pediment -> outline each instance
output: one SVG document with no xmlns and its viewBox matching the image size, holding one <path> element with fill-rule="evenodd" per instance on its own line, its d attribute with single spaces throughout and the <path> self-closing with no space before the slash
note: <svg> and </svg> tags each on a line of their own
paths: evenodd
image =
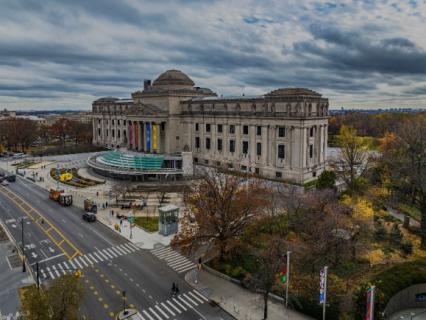
<svg viewBox="0 0 426 320">
<path fill-rule="evenodd" d="M 126 113 L 128 115 L 157 115 L 166 113 L 165 111 L 158 107 L 150 104 L 136 104 L 129 108 Z"/>
</svg>

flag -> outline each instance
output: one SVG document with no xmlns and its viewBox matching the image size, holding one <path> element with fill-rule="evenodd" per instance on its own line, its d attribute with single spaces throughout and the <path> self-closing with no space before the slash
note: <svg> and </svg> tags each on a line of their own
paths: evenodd
<svg viewBox="0 0 426 320">
<path fill-rule="evenodd" d="M 366 313 L 365 320 L 373 320 L 374 318 L 374 291 L 375 287 L 373 286 L 372 286 L 368 289 L 367 294 L 367 308 Z"/>
<path fill-rule="evenodd" d="M 325 292 L 326 288 L 325 287 L 326 283 L 326 279 L 327 273 L 326 275 L 326 270 L 324 267 L 320 272 L 320 290 L 319 303 L 322 304 L 324 303 L 325 299 Z"/>
</svg>

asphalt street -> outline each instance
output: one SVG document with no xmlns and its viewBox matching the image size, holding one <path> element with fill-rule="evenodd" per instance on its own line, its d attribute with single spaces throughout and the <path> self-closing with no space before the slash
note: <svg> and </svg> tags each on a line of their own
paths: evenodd
<svg viewBox="0 0 426 320">
<path fill-rule="evenodd" d="M 184 273 L 180 274 L 167 265 L 165 261 L 154 255 L 149 251 L 138 248 L 100 223 L 87 223 L 81 219 L 82 211 L 73 207 L 62 207 L 48 198 L 48 192 L 18 176 L 17 181 L 5 187 L 0 186 L 0 217 L 3 221 L 17 242 L 21 245 L 23 218 L 25 254 L 34 271 L 38 261 L 41 282 L 46 283 L 65 273 L 81 270 L 83 275 L 82 280 L 85 290 L 84 302 L 81 313 L 88 319 L 112 319 L 116 313 L 123 308 L 122 291 L 126 292 L 128 306 L 137 308 L 145 320 L 182 319 L 234 319 L 205 297 L 202 292 L 196 291 L 184 282 Z M 178 284 L 181 293 L 176 297 L 171 297 L 171 288 L 173 281 Z"/>
</svg>

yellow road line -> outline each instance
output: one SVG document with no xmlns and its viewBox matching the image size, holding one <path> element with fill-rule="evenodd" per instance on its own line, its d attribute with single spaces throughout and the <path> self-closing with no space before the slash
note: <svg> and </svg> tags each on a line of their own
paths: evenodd
<svg viewBox="0 0 426 320">
<path fill-rule="evenodd" d="M 8 198 L 15 203 L 15 205 L 21 208 L 24 213 L 40 227 L 45 234 L 49 237 L 52 242 L 58 246 L 65 255 L 70 260 L 77 255 L 81 255 L 81 251 L 55 226 L 36 209 L 27 203 L 21 198 L 14 193 L 8 190 L 1 186 L 0 192 Z M 71 248 L 75 251 L 71 255 L 61 246 L 65 242 Z M 50 234 L 52 229 L 63 239 L 59 242 Z M 49 227 L 47 231 L 45 229 L 40 223 L 39 220 L 43 220 L 46 224 Z M 32 212 L 36 213 L 40 219 L 38 219 L 32 215 Z M 23 205 L 25 205 L 31 209 L 24 208 Z M 20 200 L 20 204 L 15 198 Z"/>
</svg>

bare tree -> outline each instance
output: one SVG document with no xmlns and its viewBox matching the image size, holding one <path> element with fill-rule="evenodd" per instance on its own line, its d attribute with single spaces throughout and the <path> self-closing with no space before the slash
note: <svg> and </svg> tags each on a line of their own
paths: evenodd
<svg viewBox="0 0 426 320">
<path fill-rule="evenodd" d="M 252 180 L 248 182 L 239 177 L 217 173 L 211 172 L 203 175 L 198 184 L 192 187 L 184 193 L 184 202 L 195 218 L 195 225 L 191 228 L 183 228 L 184 231 L 179 232 L 173 240 L 173 245 L 189 250 L 194 249 L 204 244 L 209 244 L 218 251 L 220 259 L 223 260 L 226 253 L 235 245 L 235 241 L 252 219 L 263 212 L 263 208 L 267 203 L 266 196 L 268 191 L 259 180 Z"/>
</svg>

